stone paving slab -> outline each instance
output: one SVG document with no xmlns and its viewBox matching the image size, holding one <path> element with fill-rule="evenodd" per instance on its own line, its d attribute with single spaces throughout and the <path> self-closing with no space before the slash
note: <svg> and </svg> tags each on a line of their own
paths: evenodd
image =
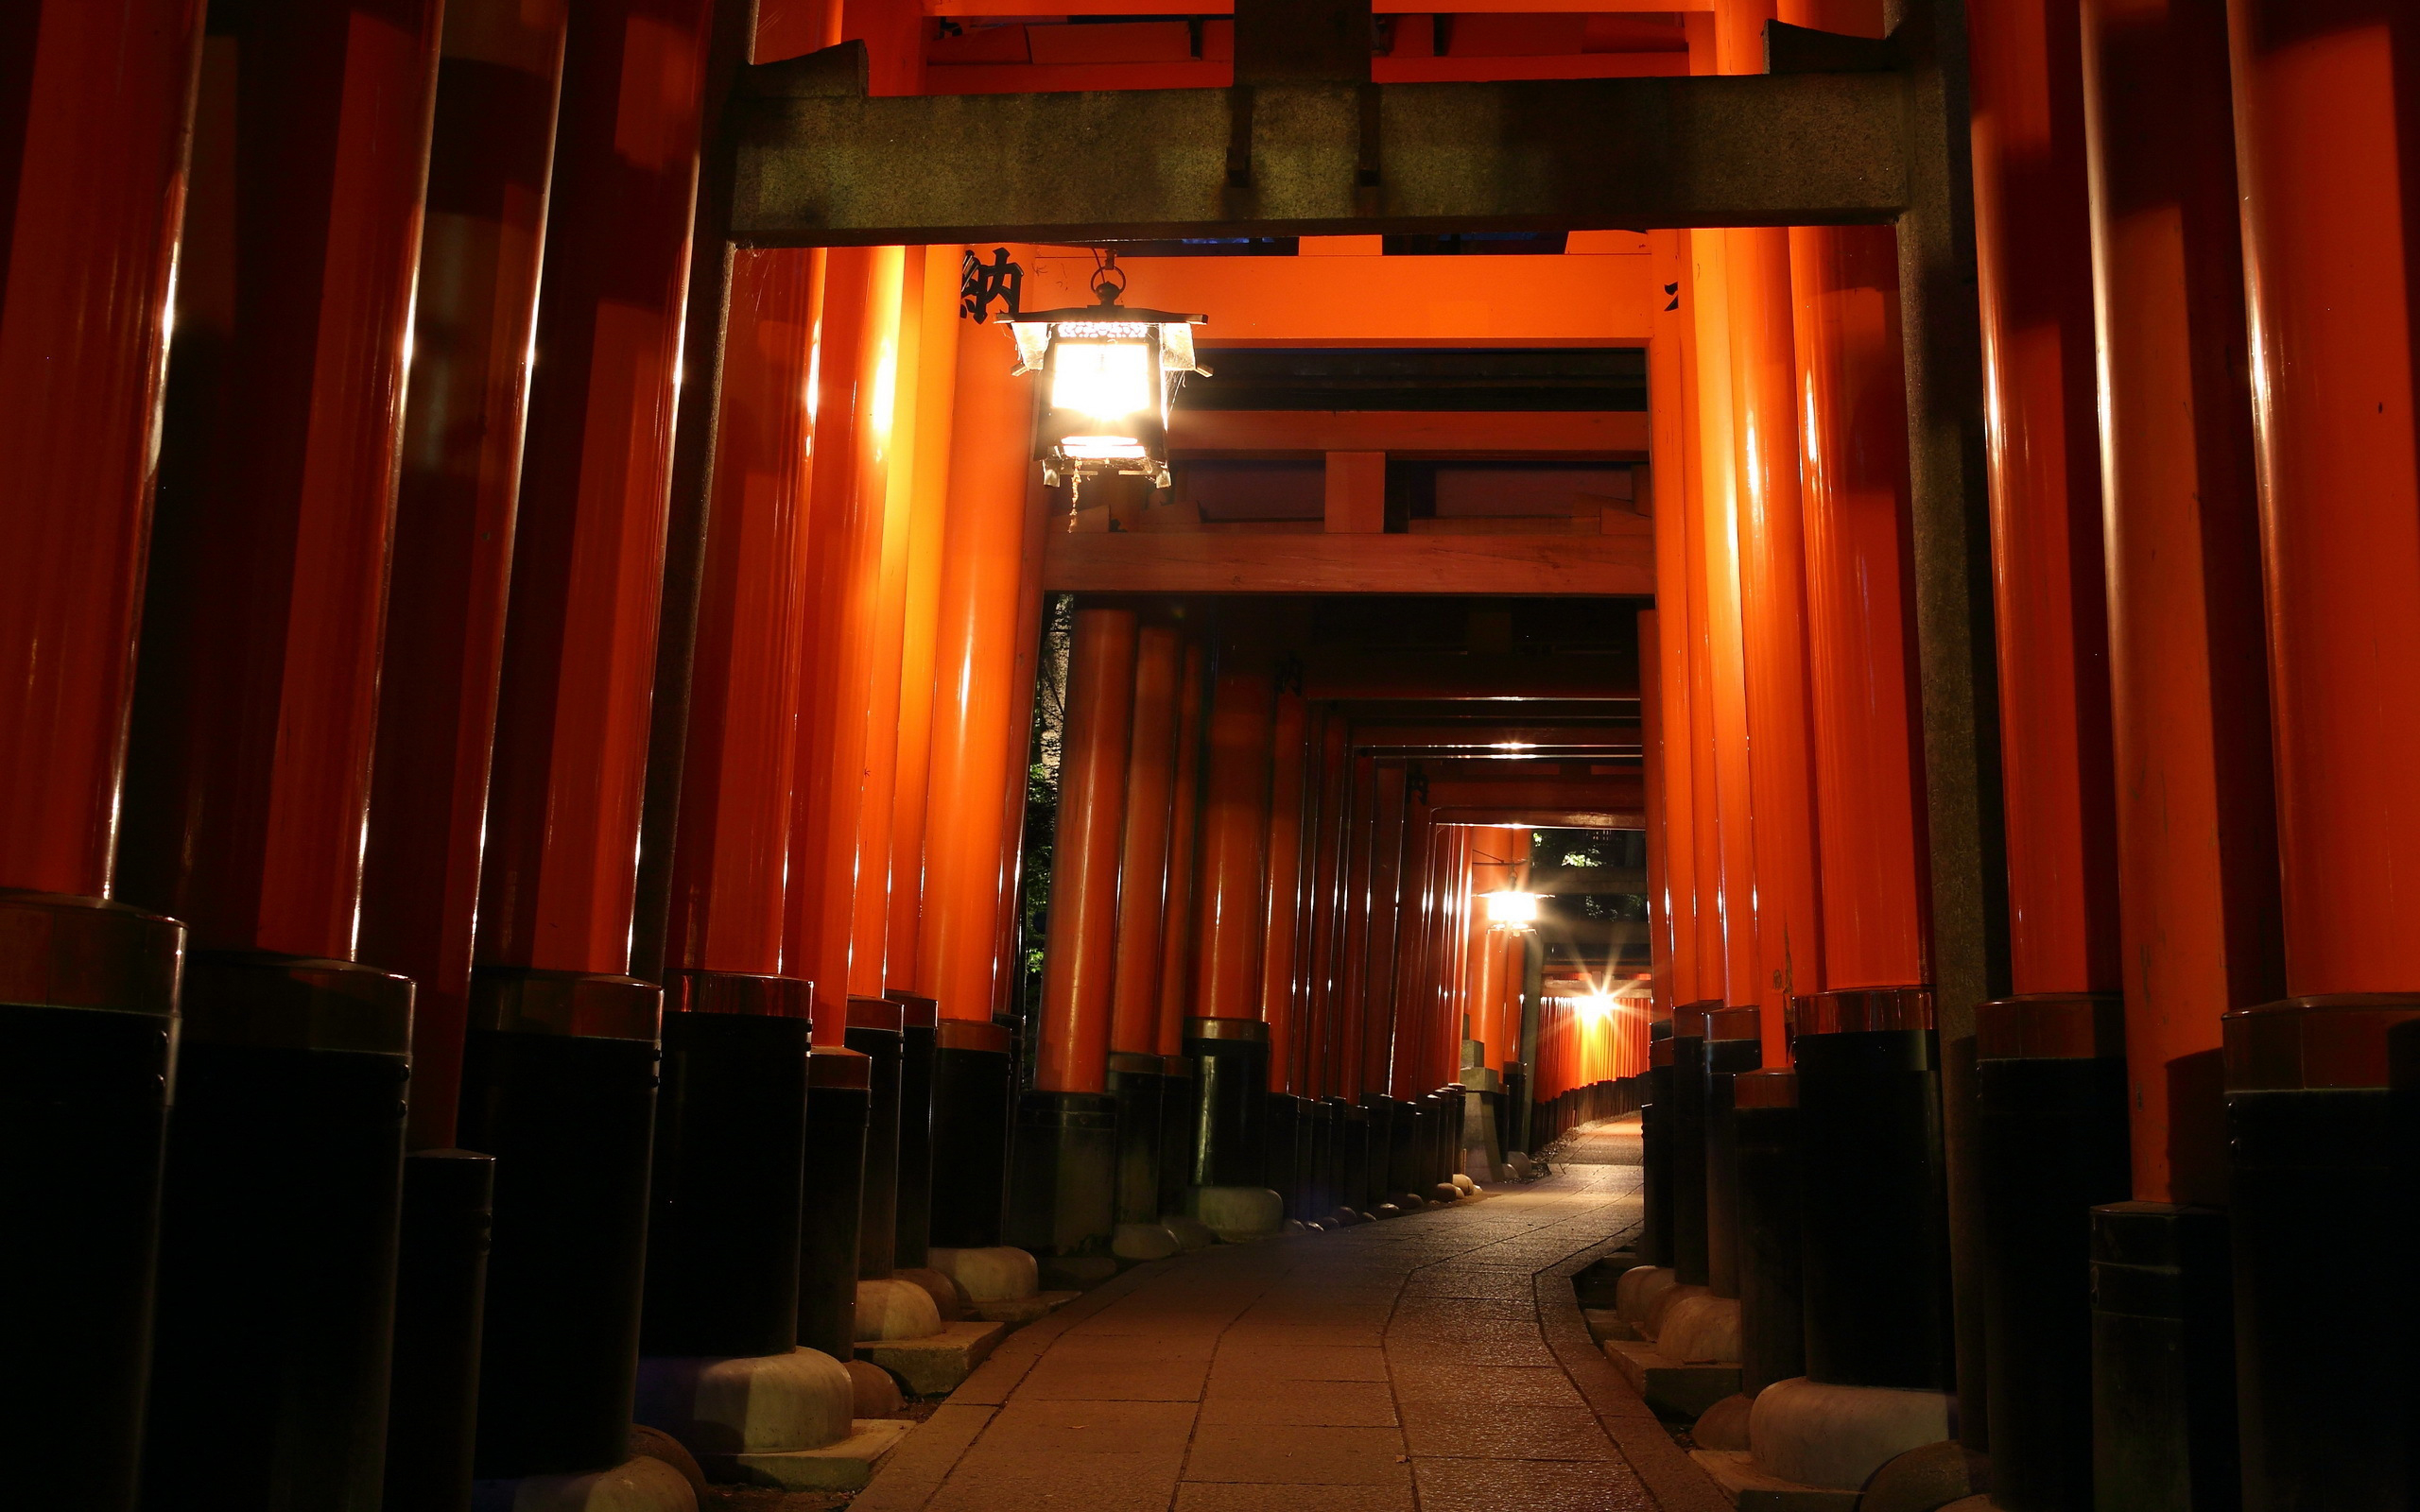
<svg viewBox="0 0 2420 1512">
<path fill-rule="evenodd" d="M 1585 1155 L 1537 1182 L 1380 1224 L 1206 1250 L 1134 1267 L 1013 1335 L 885 1464 L 853 1512 L 1730 1512 L 1712 1478 L 1684 1453 L 1603 1355 L 1582 1318 L 1568 1278 L 1635 1233 L 1640 1216 L 1634 1131 L 1580 1138 Z"/>
</svg>

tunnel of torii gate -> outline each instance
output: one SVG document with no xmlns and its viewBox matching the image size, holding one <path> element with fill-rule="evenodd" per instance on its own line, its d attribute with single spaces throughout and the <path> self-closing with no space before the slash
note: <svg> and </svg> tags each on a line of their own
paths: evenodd
<svg viewBox="0 0 2420 1512">
<path fill-rule="evenodd" d="M 2420 444 L 2414 415 L 2412 8 L 2276 0 L 1105 0 L 1042 12 L 1013 0 L 18 0 L 0 19 L 0 1263 L 10 1456 L 0 1503 L 56 1512 L 700 1512 L 703 1508 L 1799 1508 L 2355 1512 L 2420 1503 L 2409 1228 L 2419 1208 Z"/>
</svg>

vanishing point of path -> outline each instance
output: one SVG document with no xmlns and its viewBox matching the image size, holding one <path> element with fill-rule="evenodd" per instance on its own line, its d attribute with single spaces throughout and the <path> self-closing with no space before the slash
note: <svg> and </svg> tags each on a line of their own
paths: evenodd
<svg viewBox="0 0 2420 1512">
<path fill-rule="evenodd" d="M 1575 1134 L 1555 1175 L 1461 1205 L 1342 1230 L 1210 1250 L 1134 1268 L 1011 1338 L 886 1464 L 853 1512 L 1728 1512 L 1728 1503 L 1686 1458 L 1590 1340 L 1567 1278 L 1630 1237 L 1640 1222 L 1635 1121 Z"/>
</svg>

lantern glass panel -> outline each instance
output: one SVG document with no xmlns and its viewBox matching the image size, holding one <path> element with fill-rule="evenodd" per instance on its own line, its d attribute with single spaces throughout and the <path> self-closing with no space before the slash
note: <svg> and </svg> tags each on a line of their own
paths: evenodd
<svg viewBox="0 0 2420 1512">
<path fill-rule="evenodd" d="M 1077 341 L 1062 339 L 1053 345 L 1051 407 L 1081 413 L 1109 425 L 1157 407 L 1157 399 L 1150 348 L 1139 342 Z"/>
</svg>

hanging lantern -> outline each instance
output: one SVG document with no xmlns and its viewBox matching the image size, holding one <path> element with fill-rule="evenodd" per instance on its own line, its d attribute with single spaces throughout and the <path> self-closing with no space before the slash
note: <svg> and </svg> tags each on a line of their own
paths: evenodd
<svg viewBox="0 0 2420 1512">
<path fill-rule="evenodd" d="M 1109 253 L 1096 269 L 1089 284 L 1098 302 L 1094 306 L 1009 315 L 1020 359 L 1016 372 L 1043 374 L 1043 403 L 1037 407 L 1033 455 L 1043 463 L 1046 485 L 1065 481 L 1079 493 L 1084 480 L 1104 475 L 1142 475 L 1155 487 L 1168 487 L 1167 426 L 1170 402 L 1186 374 L 1208 374 L 1196 356 L 1191 327 L 1207 317 L 1121 306 L 1126 279 Z"/>
</svg>

